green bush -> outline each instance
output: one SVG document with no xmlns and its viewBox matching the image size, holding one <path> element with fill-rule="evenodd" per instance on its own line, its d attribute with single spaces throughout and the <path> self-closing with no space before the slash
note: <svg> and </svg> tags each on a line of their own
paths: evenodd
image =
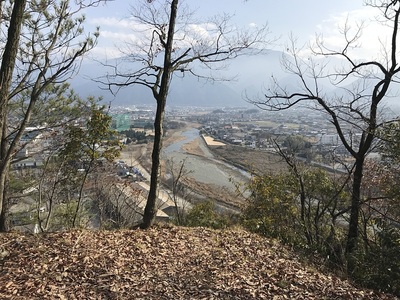
<svg viewBox="0 0 400 300">
<path fill-rule="evenodd" d="M 400 229 L 392 227 L 380 231 L 378 243 L 371 245 L 371 248 L 360 250 L 354 254 L 351 258 L 355 262 L 356 267 L 351 277 L 357 282 L 366 287 L 391 293 L 400 296 Z"/>
<path fill-rule="evenodd" d="M 289 187 L 290 183 L 289 177 L 285 176 L 266 176 L 256 177 L 252 180 L 248 187 L 252 194 L 243 210 L 242 222 L 245 228 L 251 231 L 262 235 L 279 239 L 288 244 L 299 244 L 303 243 L 300 231 L 301 227 L 298 216 L 299 215 L 298 208 L 296 204 L 296 195 L 291 192 Z"/>
<path fill-rule="evenodd" d="M 231 224 L 231 220 L 226 216 L 220 214 L 216 212 L 215 205 L 212 201 L 208 200 L 197 204 L 189 211 L 185 218 L 185 226 L 196 227 L 200 226 L 203 227 L 207 227 L 215 229 L 220 229 L 229 227 Z"/>
<path fill-rule="evenodd" d="M 51 221 L 51 230 L 62 230 L 69 229 L 73 228 L 73 220 L 76 213 L 77 201 L 71 201 L 66 203 L 58 205 L 54 208 L 54 212 Z M 88 208 L 84 206 L 86 205 L 81 205 L 81 206 L 76 217 L 76 222 L 75 227 L 86 227 L 87 223 L 90 216 Z"/>
</svg>

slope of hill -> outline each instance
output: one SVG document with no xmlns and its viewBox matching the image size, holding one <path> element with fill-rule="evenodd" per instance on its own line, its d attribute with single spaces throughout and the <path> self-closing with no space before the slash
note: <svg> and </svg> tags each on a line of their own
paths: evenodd
<svg viewBox="0 0 400 300">
<path fill-rule="evenodd" d="M 263 238 L 238 229 L 234 230 L 217 231 L 203 228 L 156 227 L 146 231 L 78 231 L 51 233 L 40 235 L 25 235 L 14 233 L 0 234 L 0 294 L 2 299 L 396 299 L 395 297 L 357 288 L 348 282 L 331 275 L 323 274 L 302 263 L 296 255 L 275 241 Z"/>
</svg>

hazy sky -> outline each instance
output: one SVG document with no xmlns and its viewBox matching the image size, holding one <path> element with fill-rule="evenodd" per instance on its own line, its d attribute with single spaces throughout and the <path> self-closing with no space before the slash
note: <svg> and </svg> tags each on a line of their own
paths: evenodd
<svg viewBox="0 0 400 300">
<path fill-rule="evenodd" d="M 186 0 L 184 2 L 192 9 L 196 11 L 196 15 L 200 19 L 223 13 L 234 15 L 233 22 L 242 28 L 268 23 L 272 36 L 281 38 L 275 47 L 276 51 L 284 49 L 290 33 L 304 41 L 311 39 L 317 33 L 323 33 L 325 40 L 333 45 L 337 45 L 340 41 L 338 27 L 343 25 L 346 19 L 357 21 L 364 20 L 367 26 L 362 44 L 365 53 L 374 49 L 378 43 L 372 42 L 374 32 L 378 32 L 372 20 L 377 11 L 365 7 L 362 0 L 337 0 L 333 1 L 321 0 L 289 0 L 285 1 L 259 0 Z M 115 0 L 108 4 L 86 11 L 87 21 L 87 29 L 99 24 L 101 31 L 100 42 L 95 52 L 97 56 L 106 55 L 110 57 L 116 54 L 114 46 L 128 39 L 131 33 L 132 35 L 129 10 L 131 6 L 145 0 Z"/>
</svg>

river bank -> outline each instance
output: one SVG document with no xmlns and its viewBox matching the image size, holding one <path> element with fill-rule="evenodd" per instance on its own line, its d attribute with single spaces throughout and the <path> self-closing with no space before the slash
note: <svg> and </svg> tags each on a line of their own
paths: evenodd
<svg viewBox="0 0 400 300">
<path fill-rule="evenodd" d="M 192 128 L 188 126 L 181 132 L 175 132 L 171 135 L 177 140 L 174 144 L 170 138 L 165 148 L 163 158 L 164 161 L 174 161 L 174 165 L 179 169 L 183 162 L 186 175 L 182 181 L 184 185 L 191 189 L 193 192 L 189 201 L 194 202 L 201 200 L 212 200 L 218 205 L 227 209 L 236 210 L 242 205 L 245 199 L 239 191 L 239 187 L 245 185 L 251 177 L 244 175 L 243 171 L 215 157 L 208 147 L 196 128 Z M 169 171 L 165 169 L 165 174 Z"/>
<path fill-rule="evenodd" d="M 278 156 L 262 151 L 231 145 L 224 145 L 220 143 L 212 145 L 199 135 L 199 124 L 186 123 L 184 127 L 173 130 L 169 130 L 163 142 L 164 148 L 162 159 L 161 178 L 164 183 L 168 181 L 170 171 L 167 162 L 172 160 L 175 168 L 179 168 L 183 163 L 187 174 L 182 180 L 183 184 L 192 191 L 189 201 L 194 203 L 200 200 L 211 200 L 227 208 L 237 210 L 245 201 L 244 188 L 251 178 L 250 173 L 275 172 L 282 172 L 285 166 Z M 129 152 L 125 151 L 124 157 L 137 158 L 133 161 L 147 171 L 148 179 L 150 176 L 152 143 L 144 145 L 134 145 Z"/>
</svg>

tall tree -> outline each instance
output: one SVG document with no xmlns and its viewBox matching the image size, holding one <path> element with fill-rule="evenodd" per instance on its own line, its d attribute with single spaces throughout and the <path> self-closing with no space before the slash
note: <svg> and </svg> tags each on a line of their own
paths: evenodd
<svg viewBox="0 0 400 300">
<path fill-rule="evenodd" d="M 153 224 L 156 213 L 156 204 L 159 182 L 160 157 L 162 148 L 163 122 L 170 84 L 174 73 L 195 75 L 202 78 L 216 80 L 209 74 L 201 74 L 195 70 L 196 62 L 205 68 L 213 69 L 215 65 L 236 57 L 242 54 L 251 54 L 258 46 L 266 44 L 267 27 L 256 28 L 252 31 L 240 31 L 229 24 L 230 17 L 225 15 L 220 18 L 216 17 L 205 23 L 196 23 L 191 19 L 193 14 L 186 7 L 178 6 L 179 0 L 161 1 L 152 1 L 148 0 L 145 4 L 133 9 L 133 19 L 139 23 L 137 34 L 141 34 L 139 42 L 127 45 L 128 51 L 124 53 L 129 62 L 136 62 L 137 71 L 123 70 L 119 67 L 115 68 L 115 74 L 108 77 L 110 88 L 134 85 L 141 85 L 150 89 L 157 104 L 154 126 L 155 135 L 152 156 L 152 162 L 150 188 L 141 228 L 148 228 Z M 202 29 L 197 31 L 192 28 Z"/>
<path fill-rule="evenodd" d="M 290 58 L 284 60 L 284 67 L 299 79 L 300 90 L 291 91 L 284 87 L 276 80 L 266 93 L 265 99 L 257 100 L 252 100 L 252 102 L 262 108 L 278 111 L 290 109 L 294 106 L 304 106 L 326 115 L 330 123 L 334 126 L 341 142 L 353 159 L 353 165 L 348 169 L 352 176 L 350 217 L 347 238 L 346 253 L 351 254 L 356 250 L 359 236 L 359 221 L 362 202 L 361 191 L 363 179 L 363 171 L 367 156 L 375 145 L 377 130 L 384 121 L 379 113 L 379 109 L 383 104 L 390 92 L 390 87 L 396 83 L 400 70 L 398 63 L 398 32 L 400 9 L 400 1 L 368 1 L 367 5 L 374 7 L 380 11 L 383 18 L 379 21 L 385 24 L 389 28 L 391 37 L 387 46 L 381 41 L 379 41 L 386 50 L 381 60 L 358 60 L 352 50 L 359 48 L 358 42 L 361 36 L 363 28 L 362 24 L 354 31 L 347 22 L 343 30 L 345 46 L 336 50 L 326 44 L 322 38 L 317 37 L 316 43 L 311 49 L 314 57 L 304 57 L 293 38 L 288 49 Z M 335 57 L 339 57 L 344 66 L 339 70 L 328 69 L 328 60 Z M 329 78 L 338 92 L 334 94 L 325 92 L 323 87 Z M 321 57 L 325 61 L 316 61 L 315 55 L 317 59 Z"/>
<path fill-rule="evenodd" d="M 98 35 L 98 31 L 91 35 L 84 35 L 83 29 L 84 17 L 79 13 L 88 6 L 94 6 L 106 0 L 79 0 L 75 2 L 47 0 L 42 1 L 30 0 L 18 0 L 2 3 L 2 10 L 1 21 L 8 34 L 3 40 L 6 45 L 1 59 L 0 80 L 1 85 L 0 94 L 0 230 L 7 230 L 7 208 L 6 185 L 11 163 L 18 147 L 22 136 L 31 119 L 35 107 L 40 100 L 43 92 L 51 86 L 65 81 L 77 71 L 79 60 L 94 47 Z M 17 118 L 9 118 L 10 108 L 10 102 L 19 99 L 24 104 L 21 115 Z M 7 16 L 8 11 L 12 11 L 11 17 Z"/>
<path fill-rule="evenodd" d="M 10 165 L 11 159 L 6 142 L 7 128 L 7 115 L 9 96 L 18 50 L 24 11 L 26 4 L 26 0 L 21 0 L 14 3 L 8 29 L 7 41 L 5 46 L 1 63 L 0 76 L 0 231 L 4 231 L 7 230 L 6 213 L 5 205 L 6 191 L 6 186 L 8 178 L 8 170 Z"/>
<path fill-rule="evenodd" d="M 106 114 L 103 107 L 97 108 L 95 104 L 90 108 L 90 117 L 83 126 L 69 125 L 66 131 L 67 140 L 61 151 L 60 156 L 71 162 L 76 167 L 73 169 L 77 170 L 76 163 L 80 164 L 79 168 L 83 169 L 81 176 L 77 176 L 79 180 L 77 193 L 78 195 L 75 212 L 73 216 L 72 227 L 77 226 L 77 219 L 78 215 L 84 195 L 84 187 L 92 170 L 102 159 L 112 162 L 115 158 L 119 156 L 122 146 L 118 139 L 115 138 L 116 132 L 111 129 L 112 117 Z"/>
</svg>

